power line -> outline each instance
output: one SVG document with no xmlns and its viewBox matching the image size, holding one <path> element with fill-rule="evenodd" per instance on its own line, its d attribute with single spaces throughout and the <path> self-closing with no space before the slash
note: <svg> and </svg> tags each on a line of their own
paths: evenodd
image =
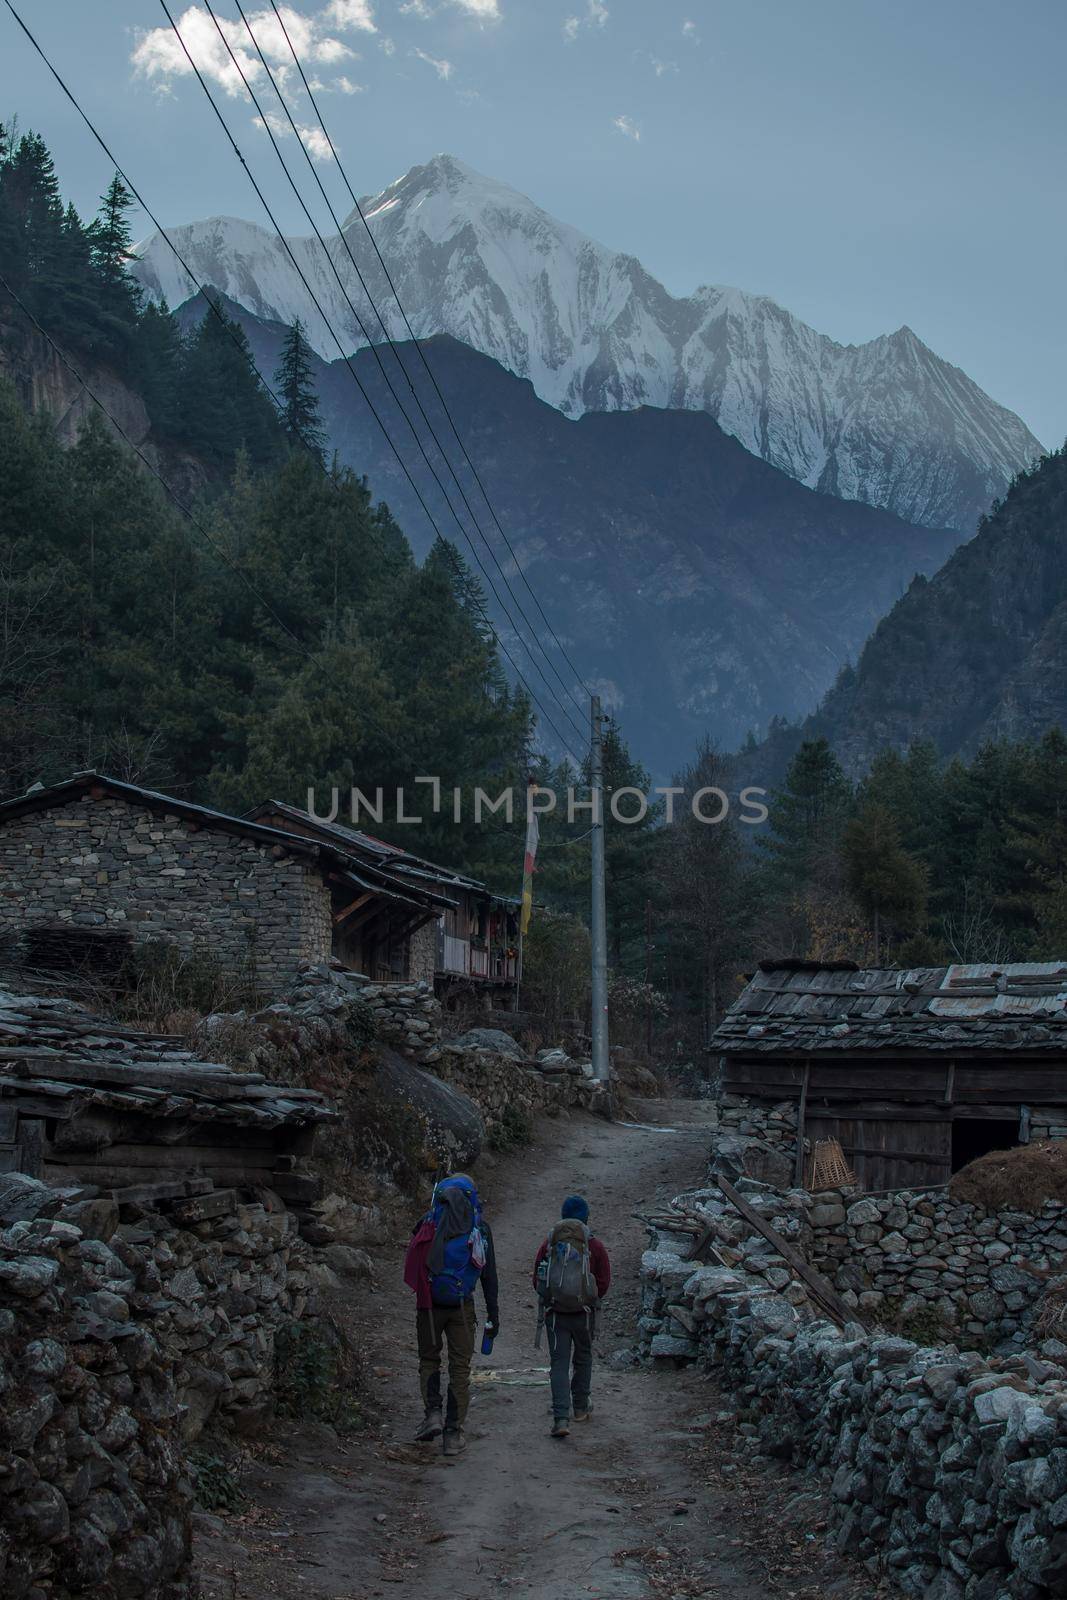
<svg viewBox="0 0 1067 1600">
<path fill-rule="evenodd" d="M 251 373 L 256 382 L 261 386 L 279 410 L 283 409 L 282 404 L 278 397 L 273 391 L 256 364 L 253 355 L 245 342 L 238 337 L 234 326 L 229 318 L 225 316 L 214 299 L 208 292 L 203 284 L 196 276 L 189 263 L 154 213 L 142 194 L 124 169 L 105 139 L 81 105 L 77 98 L 48 56 L 33 33 L 11 3 L 11 0 L 4 0 L 6 7 L 65 96 L 86 126 L 96 142 L 147 216 L 151 221 L 159 234 L 165 241 L 191 283 L 203 298 L 210 311 L 220 323 L 248 366 Z M 79 379 L 96 404 L 109 416 L 116 429 L 127 441 L 149 468 L 160 480 L 167 492 L 180 508 L 195 524 L 196 520 L 191 512 L 177 497 L 169 485 L 160 476 L 149 460 L 144 455 L 128 438 L 117 421 L 84 382 L 77 373 L 74 367 L 45 332 L 41 328 L 42 332 L 52 345 L 68 367 Z M 483 612 L 482 616 L 497 642 L 515 669 L 517 676 L 529 695 L 532 702 L 536 705 L 555 734 L 562 746 L 573 759 L 577 759 L 565 740 L 561 736 L 558 729 L 526 682 L 506 647 Z M 368 399 L 368 404 L 386 437 L 392 448 L 392 443 L 385 428 L 370 402 L 364 392 L 364 397 Z M 391 739 L 379 729 L 381 736 L 386 738 L 405 759 L 411 759 L 408 755 L 400 750 Z M 36 326 L 40 327 L 36 320 L 21 301 L 17 301 Z M 440 535 L 440 531 L 427 511 L 427 515 L 436 532 Z M 417 489 L 413 483 L 416 494 L 425 511 L 427 509 L 418 494 Z M 262 597 L 258 597 L 269 611 L 270 607 Z M 234 144 L 235 151 L 244 165 L 244 163 L 239 151 Z M 307 651 L 305 646 L 301 645 L 309 659 L 313 659 Z M 281 620 L 276 618 L 280 626 L 285 627 Z M 242 581 L 248 582 L 247 578 L 242 574 Z M 298 264 L 294 261 L 294 266 L 300 271 Z M 205 531 L 201 526 L 200 531 L 207 536 Z M 228 135 L 228 130 L 223 122 L 224 129 Z M 167 13 L 173 27 L 173 20 Z M 196 71 L 195 65 L 191 62 L 194 71 Z M 328 479 L 330 474 L 324 474 Z M 13 297 L 17 300 L 10 289 Z"/>
<path fill-rule="evenodd" d="M 435 429 L 400 355 L 399 350 L 376 303 L 371 290 L 353 253 L 339 219 L 320 178 L 313 159 L 291 113 L 283 90 L 273 72 L 256 37 L 240 0 L 234 0 L 244 27 L 277 98 L 291 130 L 297 141 L 321 197 L 326 206 L 340 242 L 347 256 L 399 369 L 402 378 L 409 390 L 420 415 L 457 489 L 474 526 L 490 555 L 510 598 L 565 694 L 569 697 L 580 716 L 584 717 L 586 709 L 574 694 L 572 687 L 567 684 L 552 658 L 539 638 L 537 631 L 510 582 L 485 531 L 442 442 Z M 371 349 L 382 375 L 389 382 L 384 365 L 360 315 L 352 305 L 332 257 L 326 252 L 335 277 Z M 497 520 L 476 472 L 459 436 L 441 391 L 434 382 L 438 398 L 469 467 L 481 489 L 491 514 Z M 514 561 L 517 570 L 529 589 L 515 552 L 498 520 L 497 526 Z M 310 97 L 310 90 L 291 39 L 286 30 L 285 36 L 295 63 Z M 415 432 L 414 425 L 403 410 L 399 397 L 390 383 L 390 390 L 401 409 L 414 436 Z M 203 0 L 215 23 L 216 28 L 230 48 L 207 0 Z M 541 614 L 558 647 L 562 647 L 542 609 Z M 267 126 L 277 154 L 278 148 L 271 129 Z M 240 66 L 231 48 L 230 53 L 239 72 Z M 285 31 L 284 19 L 277 13 L 280 26 Z M 242 71 L 242 77 L 251 95 L 251 89 Z M 311 223 L 310 213 L 304 205 L 305 215 Z M 326 251 L 326 247 L 316 228 L 316 233 Z M 329 136 L 323 128 L 324 135 L 329 143 Z M 509 621 L 515 626 L 513 619 L 509 617 Z M 317 106 L 312 102 L 317 115 Z M 431 383 L 434 376 L 430 373 Z M 422 364 L 426 366 L 425 357 Z"/>
<path fill-rule="evenodd" d="M 104 139 L 25 22 L 9 0 L 3 0 L 8 10 L 68 100 L 80 117 L 132 195 L 149 218 L 176 258 L 192 284 L 204 298 L 211 311 L 219 321 L 246 362 L 257 383 L 261 385 L 280 412 L 283 408 L 281 402 L 255 364 L 251 352 L 236 336 L 233 326 L 196 277 L 186 260 L 128 175 L 123 169 Z"/>
<path fill-rule="evenodd" d="M 281 229 L 265 195 L 239 148 L 201 73 L 184 41 L 165 0 L 160 0 L 161 6 L 185 56 L 205 95 L 238 161 L 245 170 L 254 189 L 310 299 L 329 331 L 357 387 L 386 440 L 431 526 L 446 550 L 450 548 L 420 490 L 339 339 Z M 536 705 L 563 748 L 580 767 L 581 763 L 528 683 L 507 647 L 482 609 L 482 618 L 510 663 L 532 702 Z"/>
<path fill-rule="evenodd" d="M 571 715 L 546 676 L 499 593 L 448 493 L 405 406 L 392 381 L 362 318 L 352 300 L 323 237 L 289 169 L 266 114 L 209 1 L 202 0 L 256 110 L 284 174 L 320 246 L 349 309 L 355 319 L 389 391 L 411 433 L 413 439 L 444 500 L 446 506 L 471 551 L 493 595 L 537 671 L 548 692 L 581 741 L 585 732 Z M 550 667 L 557 670 L 513 593 L 493 550 L 480 526 L 464 490 L 401 363 L 400 368 L 423 419 L 475 527 L 489 551 L 504 584 Z M 340 226 L 269 66 L 238 2 L 238 7 L 247 32 L 313 174 L 340 235 Z M 370 304 L 378 316 L 370 291 L 342 234 L 342 241 Z M 571 693 L 557 673 L 565 693 Z M 575 700 L 580 715 L 584 710 Z"/>
<path fill-rule="evenodd" d="M 269 1 L 289 48 L 318 123 L 352 203 L 372 246 L 410 338 L 433 387 L 457 442 L 493 520 L 511 555 L 522 580 L 560 652 L 587 694 L 591 691 L 553 628 L 536 593 L 530 584 L 497 514 L 483 482 L 469 454 L 421 344 L 415 334 L 387 264 L 372 232 L 324 121 L 276 0 Z M 375 306 L 376 314 L 403 372 L 404 367 L 383 319 Z"/>
</svg>

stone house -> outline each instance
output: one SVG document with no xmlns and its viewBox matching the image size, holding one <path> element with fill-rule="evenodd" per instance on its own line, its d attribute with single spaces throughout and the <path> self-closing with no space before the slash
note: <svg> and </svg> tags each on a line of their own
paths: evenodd
<svg viewBox="0 0 1067 1600">
<path fill-rule="evenodd" d="M 518 899 L 493 893 L 485 883 L 340 822 L 325 821 L 287 803 L 271 799 L 257 807 L 250 815 L 260 822 L 311 837 L 350 853 L 364 868 L 387 873 L 391 882 L 410 892 L 418 889 L 436 899 L 437 915 L 406 936 L 406 948 L 397 952 L 380 933 L 380 918 L 369 903 L 352 923 L 337 952 L 346 963 L 382 981 L 392 978 L 420 978 L 432 984 L 439 998 L 447 1005 L 465 996 L 506 1004 L 518 981 Z M 353 947 L 352 936 L 358 932 L 363 943 Z"/>
<path fill-rule="evenodd" d="M 721 1089 L 728 1108 L 751 1107 L 753 1124 L 770 1134 L 785 1129 L 796 1156 L 794 1177 L 801 1182 L 805 1144 L 836 1138 L 863 1189 L 881 1191 L 940 1184 L 977 1156 L 1042 1137 L 1067 1137 L 1067 962 L 953 965 L 938 968 L 862 970 L 849 961 L 829 962 L 765 961 L 714 1032 L 708 1048 L 721 1059 Z"/>
<path fill-rule="evenodd" d="M 437 918 L 448 901 L 420 886 L 399 883 L 335 845 L 249 819 L 229 815 L 93 772 L 85 772 L 55 786 L 38 788 L 0 804 L 0 946 L 8 960 L 42 968 L 114 967 L 131 946 L 163 940 L 246 976 L 259 993 L 276 993 L 287 987 L 303 963 L 327 961 L 337 950 L 340 933 L 355 912 L 373 908 L 381 922 L 410 934 Z"/>
</svg>

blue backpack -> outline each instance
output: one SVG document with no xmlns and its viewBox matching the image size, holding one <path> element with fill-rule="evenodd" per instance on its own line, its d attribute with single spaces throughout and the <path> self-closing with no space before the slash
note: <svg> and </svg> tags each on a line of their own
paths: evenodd
<svg viewBox="0 0 1067 1600">
<path fill-rule="evenodd" d="M 427 1260 L 431 1296 L 434 1304 L 444 1307 L 458 1307 L 473 1295 L 486 1259 L 486 1243 L 482 1228 L 482 1211 L 477 1192 L 469 1180 L 446 1179 L 435 1188 L 432 1206 L 428 1216 L 436 1229 Z"/>
</svg>

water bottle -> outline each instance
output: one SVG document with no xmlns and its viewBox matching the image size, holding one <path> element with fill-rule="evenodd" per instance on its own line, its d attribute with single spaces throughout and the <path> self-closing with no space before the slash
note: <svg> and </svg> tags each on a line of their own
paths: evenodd
<svg viewBox="0 0 1067 1600">
<path fill-rule="evenodd" d="M 488 1357 L 492 1352 L 494 1340 L 494 1335 L 490 1333 L 488 1324 L 483 1332 L 481 1344 L 481 1354 Z"/>
</svg>

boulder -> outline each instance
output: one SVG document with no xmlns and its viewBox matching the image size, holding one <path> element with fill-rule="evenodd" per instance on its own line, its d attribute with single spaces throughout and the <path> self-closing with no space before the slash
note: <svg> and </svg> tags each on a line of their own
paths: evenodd
<svg viewBox="0 0 1067 1600">
<path fill-rule="evenodd" d="M 475 1161 L 485 1142 L 485 1124 L 477 1105 L 463 1092 L 422 1070 L 390 1048 L 383 1046 L 378 1048 L 375 1086 L 388 1107 L 392 1102 L 404 1123 L 414 1121 L 421 1148 L 410 1153 L 428 1172 L 442 1167 L 459 1171 Z"/>
<path fill-rule="evenodd" d="M 451 1041 L 456 1046 L 465 1050 L 488 1050 L 515 1060 L 525 1062 L 529 1059 L 528 1054 L 511 1035 L 499 1029 L 489 1028 L 473 1028 Z"/>
</svg>

